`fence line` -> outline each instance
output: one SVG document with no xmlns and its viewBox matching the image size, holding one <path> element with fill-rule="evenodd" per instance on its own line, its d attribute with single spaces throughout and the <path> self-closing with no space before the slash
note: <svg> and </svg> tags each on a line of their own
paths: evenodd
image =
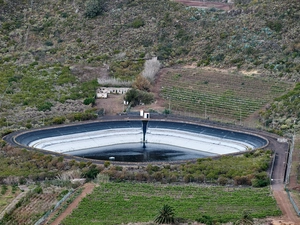
<svg viewBox="0 0 300 225">
<path fill-rule="evenodd" d="M 49 210 L 46 214 L 37 221 L 34 225 L 39 225 L 43 223 L 53 211 L 54 211 L 69 197 L 74 191 L 74 189 L 70 190 L 59 202 L 57 202 L 53 209 Z"/>
<path fill-rule="evenodd" d="M 285 185 L 285 189 L 287 193 L 289 199 L 298 217 L 299 215 L 300 217 L 300 212 L 298 206 L 297 207 L 296 203 L 292 197 L 289 190 L 286 187 L 288 183 L 289 185 L 290 179 L 290 175 L 292 163 L 292 157 L 294 149 L 295 133 L 294 133 L 292 137 L 292 141 L 290 146 L 289 155 L 287 162 L 286 173 Z"/>
<path fill-rule="evenodd" d="M 297 216 L 300 216 L 300 212 L 299 209 L 291 195 L 289 190 L 286 189 L 287 194 L 289 198 L 289 199 L 293 206 L 295 211 L 296 211 Z"/>
</svg>

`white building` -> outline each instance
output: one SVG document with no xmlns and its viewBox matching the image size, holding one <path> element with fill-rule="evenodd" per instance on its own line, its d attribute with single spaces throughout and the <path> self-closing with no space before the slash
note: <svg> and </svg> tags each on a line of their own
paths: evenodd
<svg viewBox="0 0 300 225">
<path fill-rule="evenodd" d="M 101 87 L 97 89 L 97 93 L 96 94 L 97 98 L 107 98 L 108 96 L 108 94 L 124 94 L 131 88 L 124 88 L 108 87 Z"/>
</svg>

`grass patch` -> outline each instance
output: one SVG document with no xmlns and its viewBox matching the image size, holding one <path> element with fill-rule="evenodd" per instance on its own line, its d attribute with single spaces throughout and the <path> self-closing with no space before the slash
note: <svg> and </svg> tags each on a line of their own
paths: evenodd
<svg viewBox="0 0 300 225">
<path fill-rule="evenodd" d="M 133 222 L 144 222 L 153 221 L 157 213 L 157 210 L 161 208 L 163 204 L 167 204 L 173 207 L 175 211 L 175 217 L 194 221 L 204 215 L 210 216 L 215 220 L 221 222 L 233 221 L 240 218 L 240 213 L 244 210 L 248 210 L 254 218 L 263 218 L 267 216 L 277 216 L 281 214 L 274 199 L 270 195 L 269 187 L 256 189 L 252 188 L 239 188 L 223 187 L 182 185 L 178 186 L 172 185 L 147 184 L 137 183 L 105 183 L 94 189 L 93 193 L 83 199 L 78 208 L 67 218 L 63 222 L 64 225 L 71 224 L 103 224 L 107 225 L 112 224 L 119 224 Z"/>
</svg>

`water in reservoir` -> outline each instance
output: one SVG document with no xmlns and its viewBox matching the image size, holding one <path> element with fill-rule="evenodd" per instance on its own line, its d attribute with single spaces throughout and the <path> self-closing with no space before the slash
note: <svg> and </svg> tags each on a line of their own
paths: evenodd
<svg viewBox="0 0 300 225">
<path fill-rule="evenodd" d="M 71 152 L 68 152 L 68 154 L 86 158 L 101 160 L 108 160 L 112 157 L 114 157 L 115 161 L 130 162 L 144 162 L 167 161 L 186 160 L 198 158 L 211 157 L 216 155 L 216 154 L 177 147 L 176 146 L 166 145 L 159 144 L 147 143 L 146 148 L 140 143 L 136 143 L 134 144 L 127 144 L 117 145 L 102 147 L 100 149 L 94 148 L 90 149 Z"/>
</svg>

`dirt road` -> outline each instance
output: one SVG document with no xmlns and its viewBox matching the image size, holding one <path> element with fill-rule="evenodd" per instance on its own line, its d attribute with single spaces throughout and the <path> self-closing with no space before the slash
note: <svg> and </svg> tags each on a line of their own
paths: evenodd
<svg viewBox="0 0 300 225">
<path fill-rule="evenodd" d="M 69 215 L 70 215 L 75 208 L 77 208 L 78 205 L 82 199 L 92 192 L 95 186 L 95 184 L 91 183 L 87 183 L 83 186 L 84 188 L 82 192 L 67 208 L 60 216 L 56 218 L 54 222 L 51 223 L 51 225 L 59 225 L 63 219 L 64 219 Z"/>
</svg>

